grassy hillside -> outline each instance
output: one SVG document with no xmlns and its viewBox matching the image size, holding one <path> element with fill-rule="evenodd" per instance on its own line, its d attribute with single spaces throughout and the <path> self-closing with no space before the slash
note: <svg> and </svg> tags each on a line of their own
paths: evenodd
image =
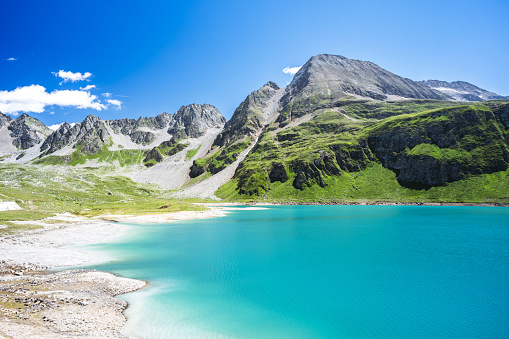
<svg viewBox="0 0 509 339">
<path fill-rule="evenodd" d="M 229 200 L 350 202 L 354 201 L 427 202 L 500 202 L 509 203 L 509 180 L 507 176 L 509 157 L 507 112 L 509 108 L 508 102 L 488 102 L 442 108 L 445 102 L 420 100 L 394 103 L 372 102 L 373 109 L 365 111 L 368 103 L 351 101 L 351 105 L 315 111 L 313 119 L 298 126 L 282 128 L 277 123 L 267 128 L 256 146 L 241 164 L 235 175 L 234 179 L 219 189 L 216 196 Z"/>
<path fill-rule="evenodd" d="M 15 227 L 7 221 L 22 220 L 37 220 L 60 213 L 69 212 L 75 214 L 89 217 L 105 214 L 128 214 L 161 213 L 185 210 L 199 210 L 203 208 L 192 204 L 193 200 L 184 201 L 172 199 L 147 185 L 138 184 L 125 177 L 108 175 L 107 170 L 89 168 L 79 169 L 57 166 L 47 166 L 39 168 L 31 166 L 9 164 L 5 165 L 0 164 L 0 200 L 7 201 L 16 201 L 24 210 L 0 212 L 0 224 Z M 9 228 L 0 230 L 5 233 Z"/>
</svg>

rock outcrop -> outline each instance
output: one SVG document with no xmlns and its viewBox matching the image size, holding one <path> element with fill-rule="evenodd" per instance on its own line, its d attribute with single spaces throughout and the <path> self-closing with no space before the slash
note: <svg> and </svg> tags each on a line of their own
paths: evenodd
<svg viewBox="0 0 509 339">
<path fill-rule="evenodd" d="M 13 119 L 11 117 L 0 112 L 0 128 L 1 128 L 6 125 L 7 125 L 12 122 Z"/>
<path fill-rule="evenodd" d="M 421 115 L 420 119 L 412 118 L 402 118 L 383 124 L 367 139 L 369 146 L 378 159 L 388 168 L 396 172 L 398 181 L 403 185 L 413 188 L 427 188 L 444 184 L 462 179 L 469 175 L 489 173 L 507 170 L 509 162 L 509 154 L 508 141 L 504 129 L 496 115 L 490 110 L 482 107 L 476 108 L 464 106 L 456 108 L 445 109 Z"/>
<path fill-rule="evenodd" d="M 168 133 L 172 135 L 177 135 L 179 140 L 188 137 L 193 138 L 197 138 L 204 134 L 207 129 L 212 128 L 223 128 L 227 120 L 222 115 L 217 108 L 209 104 L 198 105 L 200 104 L 192 104 L 187 106 L 183 106 L 175 113 L 168 129 Z"/>
<path fill-rule="evenodd" d="M 45 140 L 41 147 L 42 155 L 47 155 L 61 149 L 66 146 L 71 146 L 75 148 L 81 148 L 81 154 L 93 154 L 101 152 L 103 149 L 104 145 L 110 143 L 110 135 L 103 121 L 99 118 L 89 114 L 82 123 L 77 124 L 71 127 L 68 123 L 64 123 Z"/>
<path fill-rule="evenodd" d="M 41 143 L 46 137 L 53 132 L 41 122 L 39 120 L 29 116 L 24 113 L 22 115 L 10 123 L 7 130 L 11 131 L 11 137 L 14 138 L 12 142 L 19 149 L 25 150 L 34 146 Z"/>
<path fill-rule="evenodd" d="M 140 117 L 139 119 L 126 119 L 110 120 L 106 122 L 116 134 L 121 134 L 129 136 L 134 143 L 146 145 L 152 143 L 155 139 L 155 134 L 151 130 L 160 130 L 168 127 L 173 118 L 169 113 L 162 113 L 154 117 L 144 118 Z M 149 128 L 149 131 L 145 130 Z"/>
<path fill-rule="evenodd" d="M 271 99 L 275 96 L 279 86 L 273 82 L 268 82 L 264 86 L 248 95 L 246 99 L 238 106 L 230 120 L 226 124 L 222 132 L 215 139 L 214 144 L 221 147 L 229 145 L 240 139 L 251 136 L 255 136 L 261 129 L 264 125 L 264 118 L 262 114 L 268 107 L 271 103 Z"/>
<path fill-rule="evenodd" d="M 296 173 L 293 183 L 294 187 L 301 190 L 314 184 L 318 184 L 322 188 L 326 186 L 324 176 L 337 176 L 341 175 L 341 171 L 335 157 L 334 153 L 322 150 L 315 153 L 315 158 L 311 161 L 306 161 L 298 160 L 292 163 L 290 167 L 291 170 Z"/>
</svg>

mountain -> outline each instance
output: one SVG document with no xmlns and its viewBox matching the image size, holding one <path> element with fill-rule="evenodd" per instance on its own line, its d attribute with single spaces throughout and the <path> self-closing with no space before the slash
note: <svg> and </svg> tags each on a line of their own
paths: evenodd
<svg viewBox="0 0 509 339">
<path fill-rule="evenodd" d="M 66 123 L 63 124 L 47 138 L 41 146 L 42 155 L 47 155 L 55 152 L 67 146 L 74 148 L 79 148 L 82 154 L 94 154 L 99 152 L 103 149 L 103 145 L 109 143 L 110 139 L 111 139 L 110 134 L 104 122 L 99 118 L 92 115 L 88 115 L 83 122 L 72 126 Z"/>
<path fill-rule="evenodd" d="M 0 112 L 0 128 L 1 128 L 9 124 L 12 120 L 12 118 L 11 117 Z"/>
<path fill-rule="evenodd" d="M 236 109 L 231 119 L 227 122 L 223 131 L 218 136 L 214 142 L 214 145 L 225 146 L 245 137 L 249 136 L 254 137 L 266 123 L 266 121 L 269 117 L 264 113 L 269 109 L 276 105 L 280 97 L 281 90 L 278 85 L 270 81 L 259 89 L 251 93 L 247 97 Z"/>
<path fill-rule="evenodd" d="M 154 117 L 145 118 L 141 117 L 137 120 L 133 119 L 123 119 L 106 121 L 108 124 L 116 134 L 122 134 L 130 137 L 131 141 L 137 144 L 142 144 L 144 145 L 152 143 L 155 139 L 157 135 L 151 130 L 160 130 L 168 127 L 169 123 L 174 119 L 169 113 L 162 113 Z"/>
<path fill-rule="evenodd" d="M 221 128 L 225 125 L 226 120 L 222 115 L 217 108 L 209 104 L 200 105 L 196 104 L 192 104 L 187 106 L 182 106 L 174 115 L 168 133 L 179 136 L 179 138 L 191 137 L 196 138 L 204 134 L 207 129 L 212 128 Z"/>
<path fill-rule="evenodd" d="M 409 79 L 398 76 L 368 61 L 353 60 L 339 55 L 320 54 L 312 57 L 302 66 L 286 89 L 285 93 L 281 101 L 282 110 L 284 114 L 279 118 L 281 122 L 288 116 L 302 116 L 311 109 L 321 105 L 329 105 L 351 96 L 379 100 L 422 99 L 451 100 L 449 96 Z"/>
<path fill-rule="evenodd" d="M 13 145 L 20 149 L 25 150 L 32 147 L 37 144 L 41 143 L 52 131 L 41 122 L 39 120 L 29 116 L 25 113 L 24 113 L 8 125 L 8 130 L 11 132 L 10 135 L 13 139 L 12 141 Z"/>
<path fill-rule="evenodd" d="M 174 198 L 198 197 L 215 199 L 277 201 L 325 201 L 340 202 L 363 201 L 388 201 L 509 202 L 509 100 L 495 100 L 503 98 L 467 83 L 417 82 L 400 77 L 370 62 L 353 60 L 340 56 L 322 54 L 313 57 L 302 67 L 285 89 L 270 81 L 248 95 L 238 106 L 228 122 L 217 108 L 209 104 L 182 106 L 175 114 L 162 113 L 156 116 L 133 119 L 103 120 L 91 114 L 78 124 L 63 123 L 56 131 L 51 131 L 38 120 L 23 114 L 15 120 L 0 112 L 0 161 L 44 168 L 48 166 L 72 166 L 89 174 L 99 167 L 101 175 L 128 177 L 137 183 L 171 191 Z M 475 99 L 490 100 L 476 103 L 459 101 Z M 444 94 L 444 88 L 452 88 Z"/>
<path fill-rule="evenodd" d="M 509 97 L 505 97 L 495 93 L 487 91 L 467 82 L 461 81 L 448 82 L 444 81 L 434 80 L 429 80 L 425 81 L 418 82 L 426 86 L 435 90 L 443 93 L 451 97 L 456 100 L 461 101 L 472 101 L 499 100 L 505 100 L 509 99 Z"/>
</svg>

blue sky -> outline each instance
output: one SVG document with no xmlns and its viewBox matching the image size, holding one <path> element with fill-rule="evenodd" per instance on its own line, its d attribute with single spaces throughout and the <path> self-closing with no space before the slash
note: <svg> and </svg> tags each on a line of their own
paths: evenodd
<svg viewBox="0 0 509 339">
<path fill-rule="evenodd" d="M 438 79 L 448 81 L 463 80 L 503 95 L 509 95 L 509 22 L 509 0 L 461 1 L 396 1 L 392 0 L 314 1 L 142 1 L 27 1 L 2 1 L 0 64 L 0 97 L 22 100 L 18 106 L 10 105 L 11 115 L 20 114 L 23 108 L 48 125 L 64 122 L 80 122 L 90 113 L 106 119 L 157 115 L 162 112 L 174 113 L 180 106 L 192 103 L 209 103 L 215 105 L 227 119 L 249 93 L 271 80 L 284 87 L 293 77 L 281 71 L 286 67 L 302 66 L 311 56 L 321 53 L 338 54 L 355 59 L 368 60 L 399 75 L 416 80 Z M 87 91 L 85 86 L 96 86 Z"/>
</svg>

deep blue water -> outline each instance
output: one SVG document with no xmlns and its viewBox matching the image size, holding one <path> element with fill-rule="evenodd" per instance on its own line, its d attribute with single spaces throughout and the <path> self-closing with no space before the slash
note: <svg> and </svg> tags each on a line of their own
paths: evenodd
<svg viewBox="0 0 509 339">
<path fill-rule="evenodd" d="M 147 338 L 196 337 L 279 338 L 509 338 L 509 208 L 404 206 L 277 206 L 261 210 L 237 210 L 222 218 L 178 222 L 162 225 L 133 225 L 128 236 L 119 242 L 97 246 L 100 250 L 112 251 L 121 260 L 93 267 L 125 276 L 150 281 L 150 287 L 121 297 L 130 303 L 127 313 L 130 329 Z"/>
</svg>

